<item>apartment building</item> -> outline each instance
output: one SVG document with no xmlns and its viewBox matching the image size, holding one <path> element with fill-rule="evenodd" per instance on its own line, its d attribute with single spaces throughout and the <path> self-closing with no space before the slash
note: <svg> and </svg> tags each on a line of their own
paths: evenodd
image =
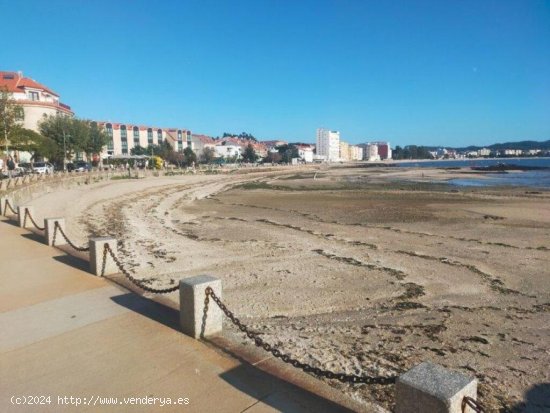
<svg viewBox="0 0 550 413">
<path fill-rule="evenodd" d="M 113 122 L 97 121 L 96 123 L 103 128 L 110 138 L 105 149 L 101 155 L 102 159 L 109 156 L 129 155 L 134 147 L 140 146 L 145 148 L 152 145 L 161 145 L 165 141 L 169 143 L 175 151 L 182 151 L 188 147 L 193 148 L 192 136 L 191 131 L 185 129 L 171 128 L 161 128 L 149 126 L 126 124 Z"/>
<path fill-rule="evenodd" d="M 317 155 L 320 156 L 329 161 L 340 161 L 340 132 L 320 128 L 317 129 L 316 144 Z"/>
</svg>

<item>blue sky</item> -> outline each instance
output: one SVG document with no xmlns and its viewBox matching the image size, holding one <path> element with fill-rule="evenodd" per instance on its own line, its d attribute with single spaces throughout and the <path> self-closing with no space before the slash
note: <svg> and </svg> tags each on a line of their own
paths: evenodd
<svg viewBox="0 0 550 413">
<path fill-rule="evenodd" d="M 227 132 L 249 132 L 262 139 L 278 139 L 313 142 L 317 126 L 340 130 L 342 138 L 353 143 L 375 140 L 389 140 L 394 145 L 413 144 L 459 146 L 525 139 L 550 140 L 550 1 L 508 0 L 420 1 L 407 0 L 313 1 L 121 1 L 0 1 L 1 25 L 0 70 L 22 70 L 24 74 L 55 89 L 80 117 L 168 127 L 176 126 L 215 136 Z"/>
</svg>

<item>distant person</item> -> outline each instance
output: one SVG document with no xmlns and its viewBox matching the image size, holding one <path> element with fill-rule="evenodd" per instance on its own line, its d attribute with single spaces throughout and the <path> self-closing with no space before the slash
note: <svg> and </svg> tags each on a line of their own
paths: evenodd
<svg viewBox="0 0 550 413">
<path fill-rule="evenodd" d="M 10 156 L 8 159 L 7 163 L 8 171 L 9 178 L 12 178 L 15 170 L 16 169 L 16 165 L 12 157 Z"/>
</svg>

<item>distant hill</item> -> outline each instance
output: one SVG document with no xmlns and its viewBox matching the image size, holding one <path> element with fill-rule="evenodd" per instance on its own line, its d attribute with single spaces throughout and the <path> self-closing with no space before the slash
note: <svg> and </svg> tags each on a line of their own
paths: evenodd
<svg viewBox="0 0 550 413">
<path fill-rule="evenodd" d="M 550 150 L 550 140 L 545 141 L 522 141 L 512 142 L 498 143 L 490 145 L 484 146 L 477 146 L 473 145 L 465 147 L 434 146 L 425 146 L 423 147 L 431 151 L 434 151 L 440 148 L 453 149 L 459 152 L 471 151 L 475 151 L 483 148 L 487 148 L 492 150 L 513 149 L 529 150 L 533 149 Z"/>
<path fill-rule="evenodd" d="M 545 141 L 521 141 L 515 142 L 497 143 L 492 145 L 486 146 L 471 146 L 459 148 L 452 148 L 462 152 L 465 151 L 475 151 L 483 148 L 487 148 L 493 150 L 513 149 L 528 150 L 537 149 L 546 150 L 550 150 L 550 140 Z"/>
</svg>

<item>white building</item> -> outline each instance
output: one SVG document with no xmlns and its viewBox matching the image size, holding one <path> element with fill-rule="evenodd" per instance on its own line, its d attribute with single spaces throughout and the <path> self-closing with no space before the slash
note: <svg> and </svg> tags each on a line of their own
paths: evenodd
<svg viewBox="0 0 550 413">
<path fill-rule="evenodd" d="M 374 143 L 369 143 L 363 148 L 365 149 L 364 154 L 364 159 L 368 161 L 379 161 L 381 160 L 380 156 L 378 152 L 378 145 Z"/>
<path fill-rule="evenodd" d="M 232 157 L 237 156 L 237 158 L 241 158 L 242 149 L 240 146 L 236 145 L 220 145 L 215 145 L 215 149 L 217 157 L 229 158 Z"/>
<path fill-rule="evenodd" d="M 354 146 L 350 146 L 350 159 L 353 160 L 362 160 L 363 158 L 363 148 L 359 146 L 353 145 Z"/>
<path fill-rule="evenodd" d="M 312 163 L 313 161 L 313 149 L 308 147 L 299 147 L 298 149 L 299 157 L 306 163 Z"/>
<path fill-rule="evenodd" d="M 154 145 L 162 145 L 164 141 L 168 142 L 175 151 L 181 151 L 190 146 L 193 150 L 193 144 L 190 131 L 184 129 L 168 128 L 161 128 L 149 126 L 140 126 L 129 124 L 110 122 L 98 121 L 97 124 L 104 129 L 110 138 L 101 155 L 102 158 L 119 155 L 129 155 L 134 147 L 140 146 L 144 148 Z"/>
<path fill-rule="evenodd" d="M 320 127 L 317 131 L 317 136 L 316 145 L 317 155 L 324 157 L 329 161 L 339 161 L 340 155 L 340 133 L 337 131 L 331 131 Z"/>
<path fill-rule="evenodd" d="M 486 148 L 483 148 L 478 150 L 478 156 L 482 157 L 489 156 L 490 156 L 491 152 L 492 151 Z"/>
</svg>

